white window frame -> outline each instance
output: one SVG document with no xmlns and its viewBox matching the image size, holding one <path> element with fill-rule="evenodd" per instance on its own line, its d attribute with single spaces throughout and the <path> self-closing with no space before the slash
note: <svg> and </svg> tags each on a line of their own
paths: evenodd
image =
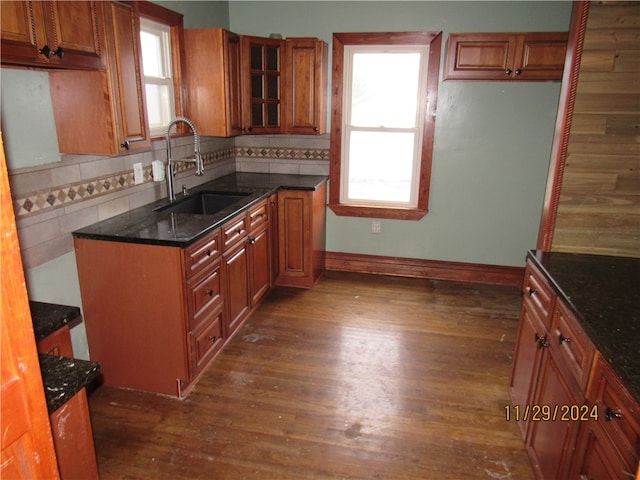
<svg viewBox="0 0 640 480">
<path fill-rule="evenodd" d="M 145 91 L 149 129 L 151 136 L 159 136 L 166 133 L 166 128 L 170 121 L 175 118 L 176 114 L 174 84 L 172 64 L 171 39 L 171 27 L 172 26 L 142 17 L 140 19 L 140 31 L 154 35 L 160 38 L 158 56 L 159 62 L 162 66 L 162 76 L 154 76 L 146 75 L 142 72 Z M 147 85 L 155 85 L 167 87 L 168 96 L 167 102 L 156 107 L 164 111 L 164 120 L 156 124 L 152 124 L 149 116 L 150 100 L 146 93 Z"/>
<path fill-rule="evenodd" d="M 342 169 L 340 195 L 340 204 L 351 205 L 368 205 L 373 206 L 417 208 L 418 198 L 421 150 L 425 115 L 427 107 L 427 95 L 426 80 L 428 73 L 429 45 L 351 45 L 344 48 L 343 103 L 343 138 L 341 155 Z M 418 86 L 415 116 L 413 126 L 409 127 L 363 126 L 354 125 L 352 121 L 352 110 L 353 60 L 355 55 L 367 53 L 392 54 L 415 53 L 420 54 Z M 408 201 L 386 201 L 382 199 L 372 199 L 350 198 L 349 193 L 351 138 L 351 132 L 377 132 L 384 133 L 399 132 L 412 134 L 414 138 L 410 185 L 410 196 Z"/>
</svg>

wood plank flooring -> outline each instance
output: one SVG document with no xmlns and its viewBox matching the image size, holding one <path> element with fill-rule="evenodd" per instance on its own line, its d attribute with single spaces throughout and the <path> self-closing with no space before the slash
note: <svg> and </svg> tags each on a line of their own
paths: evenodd
<svg viewBox="0 0 640 480">
<path fill-rule="evenodd" d="M 505 406 L 509 401 L 507 387 L 518 323 L 520 296 L 516 288 L 335 272 L 328 272 L 314 290 L 275 288 L 210 367 L 187 398 L 183 400 L 102 386 L 89 397 L 101 479 L 452 479 L 533 479 L 530 464 L 516 424 L 505 420 Z"/>
</svg>

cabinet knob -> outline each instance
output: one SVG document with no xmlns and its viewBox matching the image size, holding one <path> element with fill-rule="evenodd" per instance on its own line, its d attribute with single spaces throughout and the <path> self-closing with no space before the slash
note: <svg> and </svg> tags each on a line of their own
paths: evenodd
<svg viewBox="0 0 640 480">
<path fill-rule="evenodd" d="M 539 348 L 546 348 L 550 346 L 546 340 L 546 336 L 542 336 L 536 333 L 534 336 L 534 338 Z"/>
<path fill-rule="evenodd" d="M 213 335 L 212 335 L 207 338 L 213 343 L 215 343 L 217 337 Z"/>
<path fill-rule="evenodd" d="M 48 45 L 45 44 L 39 51 L 39 53 L 43 55 L 47 58 L 50 58 L 53 52 Z"/>
<path fill-rule="evenodd" d="M 251 245 L 255 244 L 256 240 L 255 238 L 250 238 L 248 242 Z"/>
<path fill-rule="evenodd" d="M 211 250 L 207 249 L 204 253 L 207 257 L 210 257 L 212 254 Z"/>
<path fill-rule="evenodd" d="M 317 127 L 313 127 L 313 131 L 316 132 L 320 131 L 319 130 L 319 128 Z"/>
<path fill-rule="evenodd" d="M 514 73 L 514 76 L 519 76 L 522 72 L 522 70 L 520 69 L 516 69 Z"/>
<path fill-rule="evenodd" d="M 250 126 L 246 129 L 250 132 L 252 132 L 253 128 L 254 127 Z"/>
<path fill-rule="evenodd" d="M 210 289 L 206 291 L 207 295 L 210 295 L 208 296 L 213 297 L 214 293 L 215 292 L 211 289 Z"/>
<path fill-rule="evenodd" d="M 57 48 L 57 49 L 51 52 L 52 54 L 57 56 L 61 59 L 63 58 L 65 54 L 64 50 L 60 47 Z"/>
<path fill-rule="evenodd" d="M 622 413 L 620 411 L 614 412 L 610 407 L 606 407 L 605 412 L 605 417 L 607 421 L 611 421 L 614 419 L 618 419 L 622 417 Z"/>
<path fill-rule="evenodd" d="M 130 144 L 128 140 L 127 140 L 119 146 L 122 148 L 124 148 L 128 151 L 130 148 Z"/>
<path fill-rule="evenodd" d="M 527 287 L 527 291 L 530 296 L 534 295 L 536 292 L 537 291 L 533 288 L 529 287 Z"/>
<path fill-rule="evenodd" d="M 505 74 L 509 76 L 511 75 L 513 71 L 510 69 L 506 69 Z"/>
<path fill-rule="evenodd" d="M 560 344 L 565 343 L 569 343 L 571 342 L 571 338 L 569 337 L 564 337 L 561 333 L 559 336 L 559 342 Z"/>
</svg>

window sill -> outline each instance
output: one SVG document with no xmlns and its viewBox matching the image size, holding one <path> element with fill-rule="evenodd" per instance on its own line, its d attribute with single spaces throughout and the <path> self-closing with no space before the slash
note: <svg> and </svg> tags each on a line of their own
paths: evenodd
<svg viewBox="0 0 640 480">
<path fill-rule="evenodd" d="M 328 206 L 336 215 L 341 216 L 361 217 L 380 218 L 402 220 L 411 220 L 416 221 L 422 219 L 428 212 L 428 210 L 413 208 L 393 208 L 351 205 L 339 204 L 330 204 Z"/>
</svg>

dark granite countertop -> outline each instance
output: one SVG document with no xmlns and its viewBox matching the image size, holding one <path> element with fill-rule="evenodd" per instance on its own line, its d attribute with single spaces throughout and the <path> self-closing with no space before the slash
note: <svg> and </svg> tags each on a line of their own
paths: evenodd
<svg viewBox="0 0 640 480">
<path fill-rule="evenodd" d="M 74 237 L 78 238 L 185 247 L 218 227 L 237 214 L 281 188 L 292 190 L 314 190 L 328 180 L 325 176 L 265 174 L 255 173 L 235 173 L 211 181 L 190 190 L 190 195 L 199 191 L 220 192 L 235 192 L 248 194 L 244 199 L 217 213 L 209 215 L 201 215 L 181 213 L 172 213 L 165 211 L 154 211 L 154 209 L 166 204 L 166 199 L 161 200 L 78 230 L 73 232 Z M 179 195 L 178 200 L 183 196 Z"/>
<path fill-rule="evenodd" d="M 33 301 L 29 301 L 32 320 L 34 329 L 35 337 L 37 341 L 44 338 L 66 325 L 73 324 L 80 321 L 80 311 L 79 307 L 62 305 Z"/>
<path fill-rule="evenodd" d="M 543 273 L 558 294 L 573 311 L 587 335 L 596 347 L 608 361 L 633 396 L 640 402 L 640 258 L 636 258 L 552 252 L 530 251 L 527 256 Z"/>
<path fill-rule="evenodd" d="M 53 413 L 76 394 L 95 380 L 101 372 L 99 363 L 46 354 L 39 354 L 39 359 L 45 392 L 46 401 L 49 414 Z"/>
</svg>

